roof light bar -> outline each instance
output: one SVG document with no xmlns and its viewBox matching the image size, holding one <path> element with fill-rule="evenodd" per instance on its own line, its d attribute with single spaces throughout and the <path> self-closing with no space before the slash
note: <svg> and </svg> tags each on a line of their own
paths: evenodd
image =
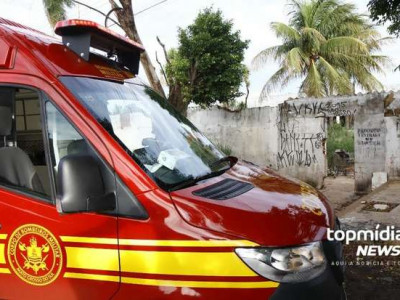
<svg viewBox="0 0 400 300">
<path fill-rule="evenodd" d="M 90 47 L 106 52 L 109 56 L 116 55 L 119 63 L 120 63 L 129 69 L 133 74 L 138 74 L 140 55 L 144 50 L 143 46 L 132 40 L 112 31 L 111 30 L 92 21 L 74 19 L 70 20 L 60 21 L 55 25 L 55 33 L 61 36 L 64 44 L 74 52 L 84 59 L 89 61 Z"/>
</svg>

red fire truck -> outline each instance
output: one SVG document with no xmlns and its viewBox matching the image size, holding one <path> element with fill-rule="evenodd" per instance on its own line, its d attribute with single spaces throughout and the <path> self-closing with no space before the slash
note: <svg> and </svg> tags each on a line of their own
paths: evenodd
<svg viewBox="0 0 400 300">
<path fill-rule="evenodd" d="M 175 111 L 167 101 L 137 78 L 142 46 L 91 21 L 71 20 L 59 22 L 54 30 L 62 39 L 55 38 L 11 21 L 0 18 L 0 299 L 164 299 L 345 299 L 342 268 L 336 263 L 342 260 L 341 244 L 327 240 L 327 230 L 339 226 L 332 209 L 323 195 L 304 183 L 283 177 L 274 172 L 223 154 L 184 117 Z"/>
</svg>

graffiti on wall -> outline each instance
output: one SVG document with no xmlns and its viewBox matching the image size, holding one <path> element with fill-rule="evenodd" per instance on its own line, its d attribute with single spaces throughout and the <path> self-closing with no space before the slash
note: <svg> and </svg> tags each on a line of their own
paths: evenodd
<svg viewBox="0 0 400 300">
<path fill-rule="evenodd" d="M 298 104 L 293 102 L 291 103 L 287 103 L 281 106 L 280 109 L 284 116 L 290 116 L 292 117 L 302 115 L 315 115 L 322 114 L 325 116 L 350 116 L 356 114 L 356 109 L 349 106 L 349 103 L 345 101 L 340 102 L 324 101 L 316 101 L 314 102 L 304 103 Z"/>
<path fill-rule="evenodd" d="M 397 119 L 396 125 L 396 129 L 397 137 L 400 138 L 400 119 Z"/>
<path fill-rule="evenodd" d="M 325 137 L 323 132 L 317 133 L 297 133 L 293 125 L 290 129 L 286 129 L 286 126 L 282 126 L 284 127 L 280 131 L 280 139 L 279 150 L 277 156 L 277 164 L 279 169 L 294 166 L 302 166 L 309 167 L 317 162 L 316 150 L 323 147 L 323 142 Z"/>
</svg>

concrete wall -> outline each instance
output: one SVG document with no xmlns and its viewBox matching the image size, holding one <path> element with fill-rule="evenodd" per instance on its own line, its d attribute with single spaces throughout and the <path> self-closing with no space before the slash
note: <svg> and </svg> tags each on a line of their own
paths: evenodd
<svg viewBox="0 0 400 300">
<path fill-rule="evenodd" d="M 384 116 L 384 95 L 376 94 L 372 94 L 357 100 L 358 109 L 355 115 L 354 124 L 355 152 L 355 192 L 359 194 L 368 193 L 371 189 L 371 183 L 373 172 L 385 172 L 386 140 L 386 130 Z"/>
<path fill-rule="evenodd" d="M 250 161 L 263 166 L 270 166 L 277 169 L 277 145 L 278 141 L 277 118 L 277 107 L 248 108 L 239 112 L 233 112 L 220 108 L 215 107 L 207 110 L 195 109 L 189 110 L 188 115 L 189 119 L 208 137 L 217 144 L 230 148 L 236 156 Z"/>
<path fill-rule="evenodd" d="M 327 174 L 326 148 L 327 118 L 338 116 L 354 117 L 355 149 L 355 192 L 360 193 L 368 192 L 371 188 L 372 173 L 383 171 L 388 173 L 389 178 L 400 178 L 400 117 L 385 117 L 388 108 L 383 107 L 389 93 L 371 94 L 319 99 L 302 99 L 288 100 L 277 107 L 266 107 L 245 109 L 240 112 L 231 112 L 217 107 L 207 110 L 195 109 L 188 112 L 189 119 L 211 139 L 217 143 L 232 149 L 235 155 L 263 166 L 270 166 L 282 173 L 296 177 L 317 187 L 322 187 L 323 179 Z M 400 92 L 393 94 L 395 101 L 391 104 L 397 103 L 392 109 L 400 108 Z"/>
<path fill-rule="evenodd" d="M 325 154 L 325 141 L 326 137 L 325 128 L 325 119 L 316 117 L 313 115 L 303 114 L 298 110 L 292 110 L 300 107 L 302 104 L 289 101 L 279 107 L 279 113 L 280 119 L 278 125 L 279 134 L 278 138 L 277 169 L 283 174 L 293 176 L 314 186 L 319 187 L 323 186 L 323 179 L 326 175 L 326 171 L 327 166 Z"/>
<path fill-rule="evenodd" d="M 400 179 L 400 117 L 385 117 L 386 137 L 385 143 L 386 147 L 385 164 L 385 170 L 388 174 L 388 177 L 392 179 Z"/>
<path fill-rule="evenodd" d="M 236 112 L 229 111 L 225 109 L 215 107 L 207 110 L 197 109 L 189 110 L 188 117 L 204 134 L 217 144 L 228 147 L 233 150 L 234 155 L 262 166 L 269 166 L 280 172 L 300 179 L 318 187 L 322 187 L 323 179 L 326 175 L 326 161 L 324 152 L 325 126 L 324 118 L 307 117 L 287 114 L 279 107 L 271 107 L 251 108 Z"/>
</svg>

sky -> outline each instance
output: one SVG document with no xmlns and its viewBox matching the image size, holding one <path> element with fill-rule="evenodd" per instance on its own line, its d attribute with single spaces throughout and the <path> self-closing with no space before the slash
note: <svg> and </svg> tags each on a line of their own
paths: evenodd
<svg viewBox="0 0 400 300">
<path fill-rule="evenodd" d="M 242 39 L 250 40 L 249 48 L 246 50 L 244 63 L 250 67 L 250 92 L 248 106 L 257 106 L 274 105 L 290 97 L 296 97 L 300 83 L 296 80 L 283 90 L 276 90 L 271 93 L 268 99 L 260 100 L 260 93 L 264 84 L 277 69 L 278 65 L 271 61 L 263 68 L 255 71 L 251 66 L 251 62 L 255 55 L 265 48 L 276 45 L 280 42 L 269 28 L 269 24 L 274 21 L 287 23 L 289 8 L 286 0 L 166 0 L 166 1 L 148 10 L 138 14 L 135 18 L 140 36 L 145 47 L 150 55 L 154 65 L 156 51 L 162 57 L 162 50 L 156 40 L 157 35 L 169 49 L 178 45 L 177 32 L 179 27 L 184 28 L 191 24 L 200 10 L 212 6 L 216 9 L 220 9 L 226 19 L 231 19 L 236 30 L 240 30 Z M 47 20 L 41 0 L 0 0 L 0 17 L 12 20 L 34 28 L 54 36 L 53 31 Z M 394 67 L 400 64 L 400 39 L 395 39 L 383 47 L 382 54 L 389 56 L 392 60 L 393 65 L 385 69 L 386 74 L 375 74 L 384 85 L 385 90 L 400 90 L 400 72 L 393 72 Z M 104 25 L 104 17 L 80 5 L 76 5 L 67 11 L 68 18 L 78 18 L 92 20 Z M 163 0 L 133 0 L 134 12 L 139 12 Z M 108 0 L 79 0 L 106 13 L 110 8 Z M 345 0 L 355 4 L 359 13 L 368 13 L 367 6 L 368 0 Z M 385 27 L 379 26 L 378 28 L 382 35 L 387 36 L 388 34 Z M 121 32 L 117 26 L 111 26 L 111 29 Z M 144 72 L 140 72 L 139 76 L 145 80 Z M 113 23 L 109 21 L 109 26 Z"/>
</svg>

